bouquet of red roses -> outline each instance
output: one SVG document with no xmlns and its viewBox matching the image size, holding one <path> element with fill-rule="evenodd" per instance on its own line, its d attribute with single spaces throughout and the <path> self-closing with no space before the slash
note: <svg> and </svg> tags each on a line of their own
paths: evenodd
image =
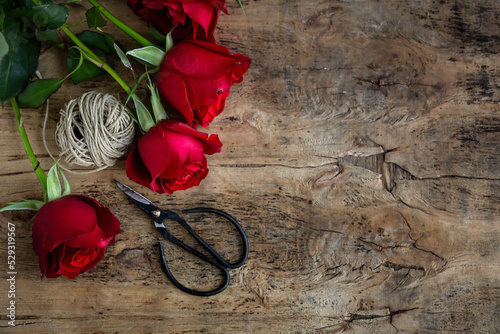
<svg viewBox="0 0 500 334">
<path fill-rule="evenodd" d="M 224 0 L 130 0 L 127 5 L 149 25 L 154 43 L 135 32 L 95 0 L 87 0 L 91 6 L 85 13 L 89 30 L 74 35 L 66 21 L 69 13 L 68 3 L 54 4 L 49 0 L 23 0 L 0 2 L 0 100 L 3 106 L 10 101 L 15 112 L 18 128 L 29 159 L 42 186 L 44 201 L 29 200 L 18 203 L 11 203 L 0 211 L 22 209 L 38 210 L 33 227 L 33 246 L 39 258 L 42 277 L 56 277 L 62 274 L 71 278 L 93 267 L 104 257 L 104 248 L 115 242 L 115 237 L 120 231 L 120 223 L 108 209 L 89 197 L 69 194 L 70 186 L 60 169 L 55 163 L 46 176 L 30 146 L 19 109 L 40 107 L 70 77 L 75 84 L 106 72 L 119 83 L 128 96 L 124 104 L 130 118 L 137 123 L 143 135 L 135 148 L 130 151 L 126 163 L 126 174 L 130 179 L 158 193 L 170 193 L 198 185 L 208 174 L 206 155 L 220 152 L 222 145 L 217 135 L 208 135 L 198 130 L 198 126 L 207 127 L 223 110 L 232 85 L 241 82 L 250 65 L 250 59 L 238 53 L 231 54 L 227 48 L 215 42 L 214 32 L 221 12 L 228 13 Z M 34 80 L 41 48 L 47 42 L 67 51 L 68 76 L 62 78 Z M 124 51 L 111 35 L 103 32 L 101 28 L 107 24 L 106 18 L 140 44 L 140 48 Z M 117 57 L 123 65 L 132 70 L 135 82 L 131 85 L 119 76 L 109 63 L 109 56 Z M 148 101 L 140 100 L 135 90 L 145 82 L 150 94 Z M 137 78 L 129 57 L 145 66 L 145 71 Z M 169 119 L 166 110 L 175 109 L 183 118 Z M 63 181 L 64 191 L 60 187 L 60 177 Z"/>
</svg>

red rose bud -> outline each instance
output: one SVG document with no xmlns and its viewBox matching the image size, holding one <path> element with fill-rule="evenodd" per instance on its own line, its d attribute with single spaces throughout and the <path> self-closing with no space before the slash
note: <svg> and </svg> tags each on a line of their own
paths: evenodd
<svg viewBox="0 0 500 334">
<path fill-rule="evenodd" d="M 138 146 L 131 151 L 126 162 L 126 174 L 133 181 L 159 193 L 167 193 L 171 194 L 175 191 L 182 190 L 198 185 L 208 174 L 207 162 L 205 154 L 211 155 L 220 152 L 222 145 L 217 135 L 208 135 L 198 131 L 178 120 L 173 119 L 162 121 L 148 131 L 138 142 Z"/>
<path fill-rule="evenodd" d="M 139 16 L 145 21 L 152 24 L 157 30 L 165 35 L 171 31 L 173 27 L 177 27 L 173 32 L 173 39 L 180 40 L 191 35 L 195 39 L 202 39 L 213 43 L 215 40 L 213 35 L 216 27 L 220 12 L 221 11 L 228 14 L 225 4 L 225 0 L 128 0 L 128 6 Z"/>
<path fill-rule="evenodd" d="M 36 214 L 32 230 L 33 242 L 33 248 L 39 258 L 41 277 L 54 278 L 62 275 L 72 278 L 94 267 L 103 258 L 106 246 L 115 243 L 115 237 L 120 231 L 120 221 L 106 208 L 93 199 L 82 195 L 69 195 L 46 203 Z"/>
<path fill-rule="evenodd" d="M 241 82 L 251 63 L 250 58 L 238 53 L 231 55 L 228 49 L 221 45 L 198 41 L 182 41 L 172 48 L 161 65 L 159 73 L 156 79 L 159 92 L 168 102 L 184 116 L 189 124 L 196 124 L 207 127 L 213 119 L 223 111 L 226 99 L 233 84 Z"/>
</svg>

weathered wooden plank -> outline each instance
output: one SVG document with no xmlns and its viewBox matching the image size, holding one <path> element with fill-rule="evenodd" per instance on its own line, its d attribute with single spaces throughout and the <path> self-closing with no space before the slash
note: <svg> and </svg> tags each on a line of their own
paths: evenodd
<svg viewBox="0 0 500 334">
<path fill-rule="evenodd" d="M 167 196 L 141 189 L 148 197 L 169 208 L 180 209 L 202 204 L 222 208 L 240 219 L 250 239 L 250 257 L 245 267 L 231 271 L 232 281 L 226 293 L 205 299 L 189 296 L 172 287 L 161 270 L 157 248 L 158 236 L 149 220 L 118 191 L 111 180 L 126 181 L 123 158 L 115 167 L 90 176 L 70 175 L 73 191 L 95 197 L 118 215 L 123 230 L 101 264 L 75 279 L 39 280 L 37 260 L 31 246 L 32 213 L 5 213 L 0 216 L 0 234 L 5 238 L 7 221 L 16 223 L 18 267 L 16 306 L 19 325 L 12 332 L 148 332 L 327 333 L 446 333 L 451 332 L 498 333 L 500 268 L 499 183 L 499 26 L 500 6 L 496 0 L 468 1 L 271 1 L 244 1 L 245 17 L 233 2 L 227 2 L 231 16 L 222 16 L 216 34 L 219 42 L 252 58 L 253 64 L 242 85 L 234 87 L 225 111 L 207 130 L 219 134 L 224 146 L 221 153 L 209 157 L 210 174 L 199 187 Z M 10 107 L 0 112 L 0 203 L 41 196 L 18 137 Z M 66 83 L 51 100 L 48 140 L 54 152 L 53 133 L 61 106 L 89 89 L 118 92 L 120 88 L 105 76 L 77 87 Z M 218 275 L 168 245 L 169 260 L 181 279 L 197 287 L 217 284 Z M 23 111 L 28 134 L 45 170 L 51 165 L 42 145 L 43 109 Z M 218 221 L 204 225 L 201 233 L 230 258 L 237 258 L 230 233 L 220 232 L 225 223 Z M 109 0 L 104 3 L 134 28 L 146 34 L 148 30 L 121 1 Z M 50 49 L 43 54 L 41 72 L 46 77 L 59 76 L 60 51 Z M 130 48 L 136 45 L 117 31 L 117 38 Z M 0 259 L 6 259 L 6 248 L 1 247 Z M 172 227 L 174 233 L 187 237 L 179 229 Z"/>
</svg>

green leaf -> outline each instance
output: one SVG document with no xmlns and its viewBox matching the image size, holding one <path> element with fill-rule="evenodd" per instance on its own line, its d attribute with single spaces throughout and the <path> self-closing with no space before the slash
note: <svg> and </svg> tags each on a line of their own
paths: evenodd
<svg viewBox="0 0 500 334">
<path fill-rule="evenodd" d="M 120 47 L 115 43 L 114 46 L 115 50 L 121 61 L 126 68 L 132 69 L 132 66 L 130 62 L 123 51 L 122 51 Z"/>
<path fill-rule="evenodd" d="M 11 2 L 15 2 L 15 8 L 32 7 L 36 6 L 37 4 L 34 3 L 33 0 L 16 0 Z M 42 4 L 49 4 L 53 2 L 50 0 L 42 0 L 41 3 Z M 5 0 L 8 1 L 10 0 Z"/>
<path fill-rule="evenodd" d="M 236 0 L 240 7 L 244 15 L 245 15 L 245 12 L 242 4 L 240 0 Z"/>
<path fill-rule="evenodd" d="M 165 119 L 169 118 L 168 117 L 164 108 L 161 102 L 160 96 L 158 91 L 156 87 L 151 81 L 149 74 L 146 72 L 149 83 L 148 88 L 149 86 L 151 97 L 150 99 L 156 124 L 160 122 L 161 120 Z"/>
<path fill-rule="evenodd" d="M 8 211 L 13 210 L 33 210 L 38 211 L 45 203 L 41 201 L 35 200 L 24 200 L 21 202 L 15 203 L 11 202 L 6 206 L 0 209 L 0 212 Z"/>
<path fill-rule="evenodd" d="M 159 48 L 154 46 L 147 46 L 142 48 L 131 50 L 125 54 L 130 55 L 139 60 L 141 60 L 155 67 L 160 66 L 166 54 L 166 52 Z"/>
<path fill-rule="evenodd" d="M 59 89 L 64 81 L 64 79 L 43 79 L 31 82 L 18 96 L 18 101 L 19 107 L 24 108 L 37 108 L 41 105 L 54 93 Z"/>
<path fill-rule="evenodd" d="M 71 192 L 71 188 L 69 183 L 62 170 L 58 167 L 58 170 L 63 180 L 64 190 L 64 191 L 62 194 L 63 197 L 69 195 Z"/>
<path fill-rule="evenodd" d="M 80 41 L 93 51 L 100 50 L 106 53 L 115 53 L 114 44 L 114 38 L 108 34 L 91 31 L 86 30 L 76 35 Z"/>
<path fill-rule="evenodd" d="M 50 169 L 47 176 L 47 191 L 48 201 L 51 201 L 57 199 L 61 197 L 61 187 L 57 171 L 57 163 L 55 163 Z"/>
<path fill-rule="evenodd" d="M 33 37 L 21 34 L 21 21 L 10 17 L 6 17 L 4 23 L 4 28 L 3 33 L 9 47 L 8 53 L 0 60 L 0 99 L 4 105 L 8 100 L 20 92 L 28 83 L 36 71 L 38 64 L 38 58 L 40 51 L 41 44 Z"/>
<path fill-rule="evenodd" d="M 61 43 L 60 37 L 55 29 L 48 29 L 44 30 L 38 27 L 35 31 L 36 37 L 38 41 L 43 42 L 47 42 L 45 41 L 51 42 L 55 44 L 57 44 Z"/>
<path fill-rule="evenodd" d="M 85 15 L 86 15 L 88 27 L 91 28 L 102 27 L 106 25 L 107 21 L 103 19 L 98 7 L 93 7 L 87 11 Z"/>
<path fill-rule="evenodd" d="M 105 39 L 105 41 L 106 47 L 110 50 L 106 53 L 109 53 L 116 54 L 116 51 L 114 47 L 115 41 L 114 37 L 111 35 L 106 33 L 102 33 Z"/>
<path fill-rule="evenodd" d="M 85 58 L 83 54 L 84 53 L 78 52 L 80 53 L 80 57 L 78 63 L 77 63 L 75 68 L 70 72 L 67 75 L 64 79 L 64 80 L 66 79 L 75 73 L 81 66 L 82 65 Z M 75 47 L 70 48 L 71 51 L 74 48 L 78 50 L 80 50 Z"/>
<path fill-rule="evenodd" d="M 16 7 L 16 5 L 15 1 L 11 0 L 0 0 L 0 12 L 7 12 Z"/>
<path fill-rule="evenodd" d="M 70 49 L 68 53 L 67 62 L 68 72 L 73 72 L 71 76 L 72 81 L 76 84 L 93 77 L 97 75 L 105 73 L 106 72 L 102 68 L 97 66 L 88 60 L 84 60 L 79 68 L 75 71 L 80 61 L 80 52 L 76 49 Z M 99 50 L 93 50 L 99 57 L 105 57 L 103 52 Z"/>
<path fill-rule="evenodd" d="M 155 42 L 161 45 L 163 44 L 165 40 L 165 36 L 163 35 L 154 28 L 153 25 L 150 24 L 150 31 L 153 38 Z"/>
<path fill-rule="evenodd" d="M 3 32 L 0 31 L 0 63 L 4 56 L 6 56 L 9 52 L 9 46 L 4 36 Z"/>
<path fill-rule="evenodd" d="M 105 33 L 100 33 L 86 30 L 76 35 L 78 39 L 90 49 L 98 56 L 106 61 L 106 53 L 116 53 L 114 46 L 114 37 Z M 84 60 L 82 66 L 71 75 L 71 77 L 74 83 L 77 84 L 83 81 L 105 72 L 101 67 L 94 64 L 95 60 L 90 60 L 84 52 L 86 60 Z M 72 72 L 77 68 L 82 50 L 73 48 L 69 50 L 67 60 L 68 72 Z"/>
<path fill-rule="evenodd" d="M 1 12 L 0 13 L 0 30 L 4 31 L 3 30 L 3 23 L 5 19 L 5 13 Z"/>
<path fill-rule="evenodd" d="M 150 113 L 148 110 L 140 100 L 133 95 L 132 97 L 138 118 L 139 124 L 143 131 L 146 132 L 152 127 L 155 125 Z"/>
<path fill-rule="evenodd" d="M 168 118 L 165 110 L 161 102 L 160 96 L 158 91 L 156 87 L 154 85 L 150 85 L 149 87 L 151 92 L 151 101 L 153 112 L 155 119 L 156 123 L 160 122 L 161 120 L 166 119 Z"/>
<path fill-rule="evenodd" d="M 174 41 L 172 35 L 173 30 L 177 27 L 173 27 L 167 35 L 165 39 L 165 52 L 167 53 L 171 50 L 174 45 Z"/>
<path fill-rule="evenodd" d="M 37 26 L 46 28 L 51 29 L 56 29 L 62 26 L 66 21 L 67 17 L 69 13 L 69 9 L 61 5 L 49 4 L 45 4 L 41 5 L 28 8 L 17 8 L 9 12 L 8 15 L 17 18 L 24 18 L 33 23 Z"/>
</svg>

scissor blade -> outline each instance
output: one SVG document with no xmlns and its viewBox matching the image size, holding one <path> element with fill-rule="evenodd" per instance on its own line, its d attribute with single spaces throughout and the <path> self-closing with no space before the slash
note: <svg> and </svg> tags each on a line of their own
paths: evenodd
<svg viewBox="0 0 500 334">
<path fill-rule="evenodd" d="M 155 204 L 145 197 L 133 189 L 126 185 L 121 183 L 120 182 L 115 180 L 116 183 L 119 188 L 129 197 L 135 201 L 136 201 L 143 204 L 149 205 L 156 206 Z"/>
</svg>

